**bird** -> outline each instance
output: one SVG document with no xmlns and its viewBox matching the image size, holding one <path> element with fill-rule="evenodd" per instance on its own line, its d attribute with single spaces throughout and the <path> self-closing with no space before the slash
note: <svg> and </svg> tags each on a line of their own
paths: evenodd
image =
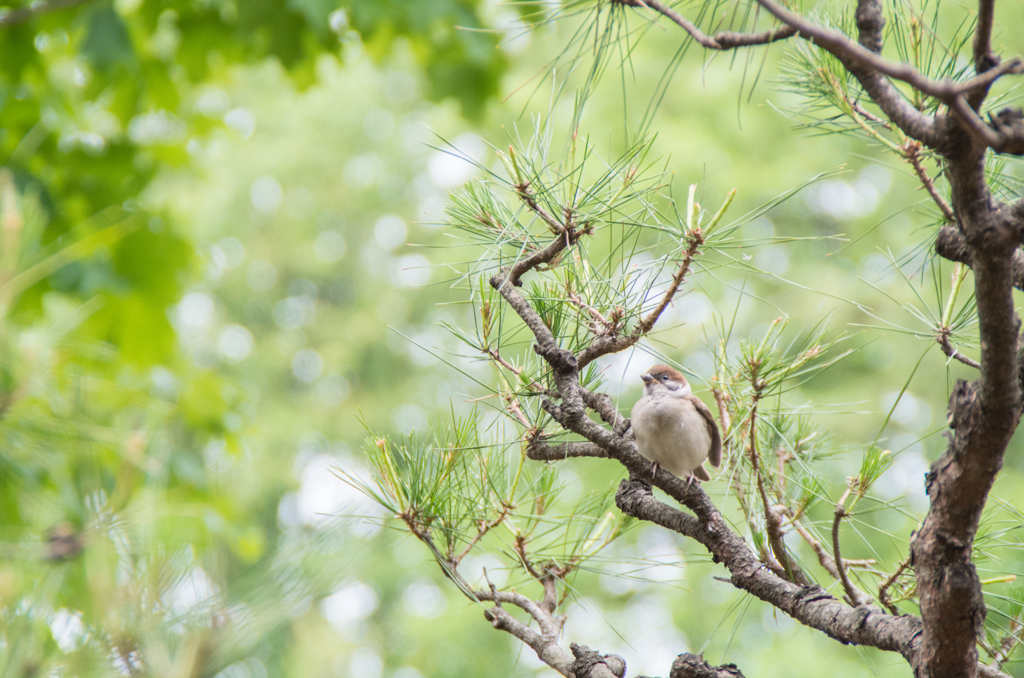
<svg viewBox="0 0 1024 678">
<path fill-rule="evenodd" d="M 686 478 L 688 484 L 694 480 L 709 481 L 710 477 L 702 463 L 707 459 L 714 468 L 720 466 L 722 448 L 721 435 L 711 412 L 701 400 L 692 394 L 691 388 L 683 374 L 668 366 L 659 363 L 640 376 L 644 383 L 644 394 L 635 404 L 631 413 L 631 424 L 640 454 L 652 461 L 652 478 L 659 465 L 680 478 Z"/>
</svg>

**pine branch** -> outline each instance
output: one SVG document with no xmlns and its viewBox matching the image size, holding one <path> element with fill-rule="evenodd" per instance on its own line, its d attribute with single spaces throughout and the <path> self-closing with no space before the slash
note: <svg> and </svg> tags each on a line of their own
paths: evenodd
<svg viewBox="0 0 1024 678">
<path fill-rule="evenodd" d="M 845 508 L 845 501 L 849 494 L 849 489 L 835 506 L 832 530 L 832 537 L 834 560 L 839 577 L 848 598 L 853 606 L 861 606 L 868 605 L 872 602 L 870 597 L 853 585 L 846 571 L 846 566 L 841 555 L 839 531 L 842 519 L 848 515 Z"/>
<path fill-rule="evenodd" d="M 647 7 L 663 15 L 681 27 L 697 42 L 705 48 L 723 51 L 741 47 L 764 45 L 787 39 L 795 35 L 797 31 L 791 27 L 784 26 L 771 30 L 756 33 L 734 32 L 719 32 L 712 37 L 705 34 L 691 22 L 671 8 L 656 0 L 614 0 L 621 4 L 636 8 Z"/>
</svg>

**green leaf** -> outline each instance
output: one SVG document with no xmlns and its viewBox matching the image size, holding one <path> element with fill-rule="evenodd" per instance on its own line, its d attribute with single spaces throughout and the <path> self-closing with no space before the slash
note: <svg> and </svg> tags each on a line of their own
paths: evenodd
<svg viewBox="0 0 1024 678">
<path fill-rule="evenodd" d="M 135 63 L 135 50 L 128 32 L 120 16 L 110 8 L 96 10 L 90 17 L 85 39 L 81 47 L 82 53 L 94 67 L 100 70 L 107 70 L 116 65 L 128 66 Z"/>
</svg>

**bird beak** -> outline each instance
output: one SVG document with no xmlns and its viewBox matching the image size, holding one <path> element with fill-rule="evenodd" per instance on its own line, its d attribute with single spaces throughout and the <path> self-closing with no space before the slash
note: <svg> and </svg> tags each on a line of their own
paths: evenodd
<svg viewBox="0 0 1024 678">
<path fill-rule="evenodd" d="M 645 384 L 649 384 L 653 382 L 654 378 L 649 374 L 645 373 L 641 375 L 641 378 Z"/>
</svg>

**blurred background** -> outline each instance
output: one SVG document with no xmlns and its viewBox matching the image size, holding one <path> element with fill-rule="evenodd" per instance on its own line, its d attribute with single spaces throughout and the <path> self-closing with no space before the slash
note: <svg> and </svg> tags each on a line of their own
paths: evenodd
<svg viewBox="0 0 1024 678">
<path fill-rule="evenodd" d="M 358 676 L 362 678 L 555 675 L 511 637 L 494 630 L 443 576 L 427 552 L 333 469 L 366 478 L 362 444 L 369 430 L 395 435 L 422 429 L 446 410 L 465 411 L 494 367 L 468 354 L 438 323 L 465 324 L 471 312 L 456 272 L 476 255 L 443 225 L 446 195 L 479 173 L 459 156 L 497 167 L 495 151 L 548 116 L 567 128 L 573 111 L 575 17 L 523 30 L 536 5 L 485 0 L 117 0 L 23 4 L 0 15 L 0 72 L 2 376 L 0 482 L 0 621 L 4 675 Z M 734 186 L 738 215 L 827 173 L 747 226 L 729 266 L 702 268 L 669 311 L 671 323 L 644 347 L 602 360 L 607 388 L 627 414 L 655 350 L 710 378 L 716 317 L 733 323 L 732 342 L 763 335 L 770 322 L 785 315 L 792 338 L 825 321 L 854 354 L 787 396 L 833 434 L 843 451 L 817 468 L 837 495 L 876 435 L 897 457 L 874 491 L 881 512 L 864 511 L 851 525 L 846 558 L 875 558 L 890 571 L 906 557 L 907 540 L 927 506 L 922 476 L 944 447 L 945 403 L 952 384 L 972 370 L 946 360 L 922 318 L 942 312 L 929 255 L 937 213 L 911 172 L 866 141 L 802 127 L 801 102 L 779 75 L 788 46 L 737 54 L 678 53 L 683 35 L 670 26 L 650 28 L 591 94 L 579 128 L 601 153 L 614 156 L 647 114 L 679 197 L 695 182 L 701 202 L 715 207 Z M 878 675 L 909 675 L 899 656 L 837 645 L 712 578 L 723 573 L 693 546 L 659 529 L 640 526 L 576 582 L 565 639 L 625 656 L 633 673 L 665 675 L 676 653 L 697 650 L 757 676 Z M 979 564 L 994 606 L 1014 605 L 1019 541 L 1022 451 L 1015 441 L 984 530 Z M 616 465 L 578 459 L 562 468 L 577 493 L 614 486 L 624 472 Z M 999 167 L 1008 191 L 1019 193 L 1019 166 Z M 1007 53 L 1021 49 L 1019 36 L 1002 31 Z M 724 483 L 708 485 L 727 512 Z"/>
</svg>

